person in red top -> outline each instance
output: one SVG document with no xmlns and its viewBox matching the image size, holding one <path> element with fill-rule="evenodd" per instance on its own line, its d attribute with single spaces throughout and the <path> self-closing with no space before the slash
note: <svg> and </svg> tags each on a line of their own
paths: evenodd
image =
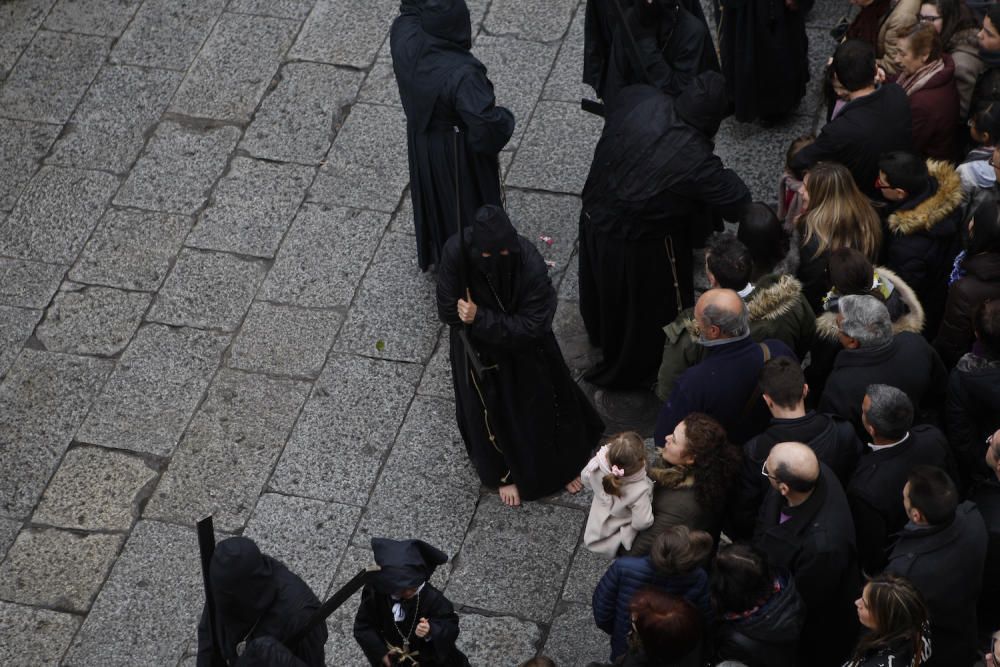
<svg viewBox="0 0 1000 667">
<path fill-rule="evenodd" d="M 944 52 L 939 35 L 928 23 L 919 23 L 912 29 L 904 40 L 899 61 L 901 69 L 896 81 L 905 91 L 910 103 L 914 150 L 925 157 L 942 160 L 953 161 L 956 157 L 955 139 L 960 107 L 959 98 L 955 80 L 955 67 L 951 56 Z"/>
</svg>

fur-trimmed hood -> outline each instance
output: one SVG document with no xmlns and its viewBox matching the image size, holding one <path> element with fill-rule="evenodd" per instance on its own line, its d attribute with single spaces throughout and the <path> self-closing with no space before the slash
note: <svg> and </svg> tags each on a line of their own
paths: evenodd
<svg viewBox="0 0 1000 667">
<path fill-rule="evenodd" d="M 894 320 L 892 327 L 894 335 L 906 331 L 920 334 L 925 325 L 925 313 L 914 290 L 901 278 L 890 270 L 883 267 L 875 267 L 880 278 L 892 284 L 895 290 L 909 311 Z M 837 342 L 839 332 L 836 320 L 836 312 L 825 312 L 816 319 L 816 334 L 818 338 Z"/>
<path fill-rule="evenodd" d="M 782 275 L 768 274 L 761 277 L 746 302 L 748 309 L 750 322 L 777 320 L 792 311 L 797 305 L 799 298 L 802 293 L 802 285 L 797 279 L 790 275 Z M 700 328 L 693 318 L 685 321 L 685 326 L 692 339 L 697 340 L 700 336 Z"/>
<path fill-rule="evenodd" d="M 918 232 L 928 231 L 951 214 L 963 204 L 965 196 L 961 186 L 961 180 L 955 168 L 946 162 L 928 159 L 927 164 L 930 176 L 937 182 L 937 189 L 932 195 L 912 208 L 897 211 L 889 216 L 888 225 L 890 232 L 906 235 Z"/>
</svg>

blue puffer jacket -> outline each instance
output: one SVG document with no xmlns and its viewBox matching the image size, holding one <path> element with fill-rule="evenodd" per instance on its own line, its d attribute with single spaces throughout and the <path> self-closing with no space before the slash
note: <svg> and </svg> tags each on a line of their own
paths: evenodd
<svg viewBox="0 0 1000 667">
<path fill-rule="evenodd" d="M 652 587 L 686 599 L 703 612 L 707 624 L 712 614 L 709 593 L 708 574 L 700 567 L 686 574 L 667 576 L 656 571 L 650 556 L 642 557 L 623 557 L 616 560 L 608 569 L 597 586 L 593 595 L 592 604 L 596 625 L 611 636 L 611 661 L 627 652 L 627 638 L 630 628 L 629 603 L 636 592 L 643 587 Z"/>
</svg>

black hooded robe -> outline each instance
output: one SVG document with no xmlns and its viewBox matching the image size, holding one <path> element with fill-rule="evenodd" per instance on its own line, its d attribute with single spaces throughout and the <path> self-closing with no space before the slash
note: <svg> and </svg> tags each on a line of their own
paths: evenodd
<svg viewBox="0 0 1000 667">
<path fill-rule="evenodd" d="M 751 199 L 746 184 L 715 155 L 711 138 L 716 128 L 697 129 L 677 116 L 673 99 L 649 85 L 626 87 L 610 109 L 584 189 L 580 226 L 579 278 L 580 310 L 590 341 L 603 350 L 603 361 L 589 371 L 585 379 L 595 384 L 616 389 L 649 389 L 655 382 L 664 344 L 663 327 L 693 303 L 693 247 L 700 244 L 712 229 L 713 207 L 728 219 L 735 220 L 742 205 Z M 676 266 L 677 288 L 668 252 L 671 248 Z"/>
<path fill-rule="evenodd" d="M 458 228 L 456 218 L 456 163 L 455 126 L 461 130 L 457 148 L 457 165 L 463 218 L 469 219 L 482 204 L 501 204 L 502 197 L 497 156 L 513 134 L 514 118 L 509 110 L 495 106 L 495 95 L 485 67 L 470 53 L 471 31 L 468 9 L 463 0 L 403 0 L 400 14 L 391 26 L 390 41 L 393 66 L 407 122 L 410 186 L 417 243 L 418 264 L 423 271 L 437 262 L 444 243 Z"/>
<path fill-rule="evenodd" d="M 814 0 L 798 0 L 798 9 L 792 10 L 787 8 L 784 0 L 721 0 L 720 49 L 723 72 L 726 78 L 728 94 L 735 105 L 735 116 L 738 121 L 748 122 L 758 118 L 770 119 L 782 116 L 795 109 L 804 95 L 809 78 L 808 39 L 805 28 L 805 17 Z"/>
<path fill-rule="evenodd" d="M 461 247 L 457 233 L 446 243 L 438 273 L 437 299 L 439 318 L 450 326 L 450 355 L 458 425 L 470 457 L 483 484 L 492 488 L 511 483 L 516 484 L 522 500 L 532 500 L 555 493 L 578 476 L 603 432 L 603 422 L 570 375 L 551 327 L 558 300 L 543 259 L 531 242 L 518 235 L 519 253 L 510 253 L 516 262 L 510 288 L 512 299 L 501 304 L 483 272 L 469 259 L 467 267 L 468 285 L 479 312 L 466 330 L 485 366 L 497 365 L 481 379 L 476 379 L 457 331 L 462 325 L 456 310 L 457 299 L 465 292 L 461 279 Z M 472 246 L 472 229 L 466 230 L 467 248 Z M 484 421 L 484 403 L 489 422 Z"/>
</svg>

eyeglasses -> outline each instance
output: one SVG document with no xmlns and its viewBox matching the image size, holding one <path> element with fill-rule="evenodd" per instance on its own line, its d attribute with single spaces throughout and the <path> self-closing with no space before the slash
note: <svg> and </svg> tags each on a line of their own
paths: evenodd
<svg viewBox="0 0 1000 667">
<path fill-rule="evenodd" d="M 762 476 L 763 476 L 769 479 L 777 482 L 780 481 L 778 478 L 770 474 L 766 467 L 766 458 L 762 466 L 761 472 Z"/>
<path fill-rule="evenodd" d="M 932 23 L 942 19 L 942 16 L 932 15 L 925 15 L 919 14 L 917 18 L 919 22 L 930 22 Z"/>
</svg>

